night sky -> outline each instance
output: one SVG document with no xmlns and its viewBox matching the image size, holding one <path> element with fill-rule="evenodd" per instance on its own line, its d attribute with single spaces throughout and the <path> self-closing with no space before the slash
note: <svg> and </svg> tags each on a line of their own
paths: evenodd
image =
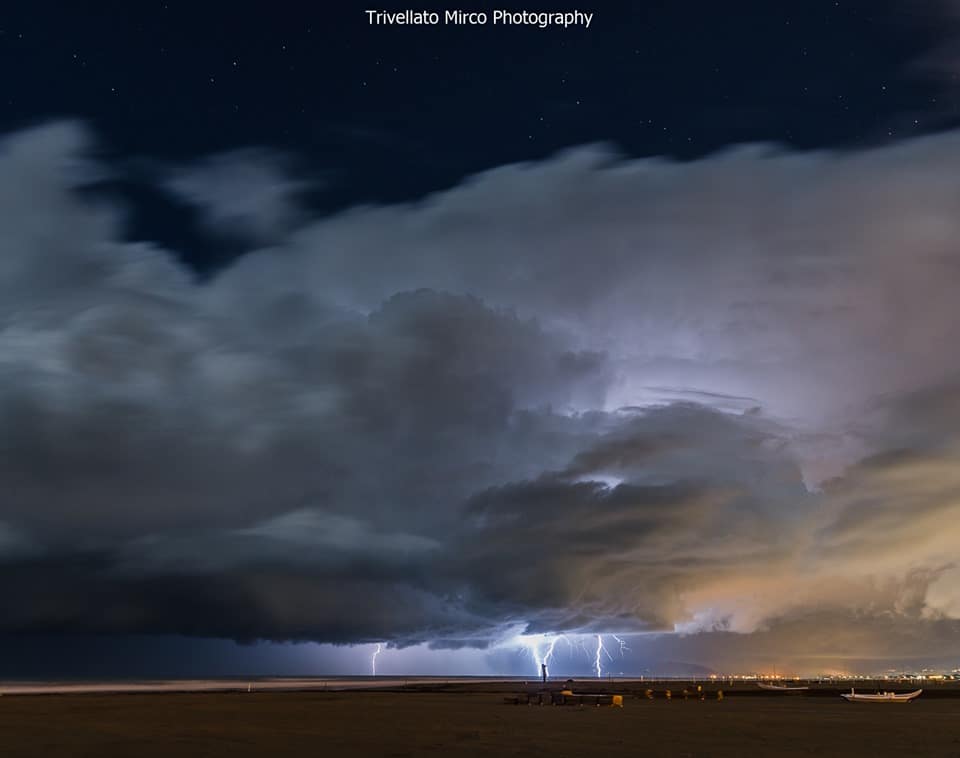
<svg viewBox="0 0 960 758">
<path fill-rule="evenodd" d="M 472 10 L 590 11 L 591 26 L 371 26 L 363 4 L 7 3 L 0 12 L 0 418 L 0 677 L 369 673 L 375 648 L 381 673 L 529 674 L 553 645 L 557 673 L 629 673 L 787 669 L 808 673 L 960 665 L 960 475 L 960 319 L 960 4 L 950 1 L 671 2 L 468 6 Z"/>
</svg>

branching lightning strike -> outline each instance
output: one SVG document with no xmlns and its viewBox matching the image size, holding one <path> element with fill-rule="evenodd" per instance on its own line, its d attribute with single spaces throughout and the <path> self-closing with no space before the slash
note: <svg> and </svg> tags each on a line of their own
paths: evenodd
<svg viewBox="0 0 960 758">
<path fill-rule="evenodd" d="M 595 657 L 595 669 L 597 678 L 602 678 L 601 653 L 607 656 L 608 660 L 613 660 L 609 653 L 604 646 L 602 638 L 602 635 L 598 634 L 596 635 L 597 645 Z"/>
<path fill-rule="evenodd" d="M 615 634 L 610 634 L 619 645 L 621 658 L 624 657 L 624 653 L 631 650 L 627 645 L 625 640 L 624 640 Z"/>
<path fill-rule="evenodd" d="M 550 665 L 555 661 L 557 653 L 557 645 L 561 640 L 567 644 L 571 653 L 576 649 L 580 650 L 592 664 L 595 675 L 599 678 L 603 677 L 604 655 L 610 663 L 615 659 L 605 645 L 602 634 L 595 634 L 596 645 L 594 649 L 588 649 L 585 639 L 579 635 L 569 636 L 560 632 L 558 634 L 519 635 L 515 638 L 520 646 L 517 653 L 529 654 L 535 666 L 534 673 L 539 677 L 543 672 L 541 667 L 545 665 L 547 676 L 550 676 Z M 621 658 L 630 650 L 625 640 L 614 634 L 609 634 L 618 644 Z"/>
<path fill-rule="evenodd" d="M 546 667 L 547 676 L 549 677 L 549 666 L 554 654 L 556 644 L 558 640 L 562 638 L 570 644 L 565 635 L 560 635 L 552 638 L 547 651 L 543 658 L 543 663 Z"/>
</svg>

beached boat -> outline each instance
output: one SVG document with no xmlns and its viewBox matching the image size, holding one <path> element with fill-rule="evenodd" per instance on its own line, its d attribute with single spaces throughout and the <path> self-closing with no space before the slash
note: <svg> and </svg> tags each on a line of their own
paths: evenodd
<svg viewBox="0 0 960 758">
<path fill-rule="evenodd" d="M 758 682 L 758 686 L 762 689 L 766 690 L 784 692 L 796 692 L 809 690 L 809 686 L 790 686 L 782 684 Z"/>
<path fill-rule="evenodd" d="M 857 694 L 852 687 L 850 693 L 842 693 L 841 696 L 849 702 L 875 702 L 898 703 L 910 702 L 921 694 L 923 690 L 919 689 L 908 693 L 897 693 L 885 691 L 881 693 L 871 694 Z"/>
</svg>

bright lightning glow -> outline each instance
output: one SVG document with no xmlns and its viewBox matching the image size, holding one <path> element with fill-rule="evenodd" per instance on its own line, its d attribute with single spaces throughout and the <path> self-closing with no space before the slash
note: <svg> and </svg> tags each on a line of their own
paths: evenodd
<svg viewBox="0 0 960 758">
<path fill-rule="evenodd" d="M 602 678 L 601 653 L 607 655 L 608 659 L 612 660 L 612 658 L 603 645 L 602 635 L 598 634 L 596 635 L 597 645 L 595 659 L 595 669 L 597 678 Z"/>
<path fill-rule="evenodd" d="M 539 642 L 535 642 L 530 648 L 532 656 L 534 660 L 535 666 L 535 672 L 538 677 L 541 673 L 541 665 L 544 663 L 539 653 Z"/>
<path fill-rule="evenodd" d="M 547 667 L 546 670 L 547 675 L 549 678 L 549 665 L 554 653 L 555 647 L 559 637 L 554 636 L 551 640 L 547 651 L 543 658 L 543 664 Z"/>
<path fill-rule="evenodd" d="M 547 673 L 549 677 L 549 665 L 554 656 L 556 646 L 558 641 L 563 640 L 572 648 L 574 644 L 565 634 L 547 635 L 543 634 L 529 635 L 517 635 L 514 639 L 523 651 L 529 652 L 535 666 L 535 673 L 538 678 L 542 675 L 541 665 L 547 665 Z M 545 646 L 545 652 L 541 652 Z"/>
<path fill-rule="evenodd" d="M 371 660 L 372 674 L 374 677 L 377 675 L 376 666 L 376 661 L 377 657 L 382 651 L 382 644 L 377 642 L 376 650 L 373 652 Z"/>
<path fill-rule="evenodd" d="M 591 473 L 590 475 L 580 478 L 574 481 L 581 482 L 593 482 L 601 484 L 605 489 L 610 490 L 614 489 L 624 481 L 623 479 L 615 476 L 595 473 Z"/>
<path fill-rule="evenodd" d="M 538 678 L 541 674 L 541 664 L 544 662 L 540 655 L 539 649 L 545 638 L 543 634 L 537 635 L 517 635 L 516 642 L 520 645 L 522 649 L 529 651 L 535 665 L 535 674 Z"/>
<path fill-rule="evenodd" d="M 613 657 L 604 644 L 603 635 L 584 635 L 558 633 L 554 634 L 518 634 L 510 638 L 508 644 L 518 645 L 518 654 L 529 655 L 535 667 L 534 672 L 538 679 L 542 673 L 541 665 L 547 666 L 547 676 L 550 677 L 550 664 L 556 662 L 557 654 L 557 646 L 561 640 L 566 643 L 572 655 L 575 650 L 582 652 L 599 679 L 603 677 L 603 660 L 605 656 L 608 661 L 614 661 Z M 630 649 L 620 637 L 610 634 L 618 642 L 621 656 Z M 596 643 L 595 647 L 588 648 L 587 643 L 590 639 L 594 639 Z"/>
</svg>

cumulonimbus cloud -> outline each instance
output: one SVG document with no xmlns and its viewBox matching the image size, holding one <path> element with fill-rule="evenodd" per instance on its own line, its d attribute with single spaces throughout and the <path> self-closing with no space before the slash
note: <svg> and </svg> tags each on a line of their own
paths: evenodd
<svg viewBox="0 0 960 758">
<path fill-rule="evenodd" d="M 950 133 L 859 153 L 789 153 L 770 147 L 742 148 L 689 163 L 622 159 L 607 148 L 584 147 L 539 163 L 502 167 L 410 205 L 365 208 L 311 221 L 201 282 L 157 244 L 125 241 L 115 208 L 75 190 L 103 169 L 90 156 L 91 136 L 78 124 L 54 124 L 8 136 L 0 146 L 0 476 L 3 631 L 118 631 L 343 642 L 383 640 L 481 646 L 505 631 L 676 631 L 662 654 L 697 646 L 715 662 L 737 659 L 743 634 L 798 650 L 813 622 L 844 628 L 854 619 L 885 620 L 903 642 L 928 639 L 939 652 L 960 606 L 952 586 L 956 514 L 956 305 L 960 135 Z M 866 636 L 861 658 L 900 651 Z M 844 654 L 822 637 L 821 660 Z"/>
</svg>

